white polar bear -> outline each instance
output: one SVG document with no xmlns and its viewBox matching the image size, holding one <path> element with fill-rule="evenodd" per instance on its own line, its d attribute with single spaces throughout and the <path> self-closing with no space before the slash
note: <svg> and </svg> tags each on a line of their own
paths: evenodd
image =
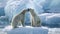
<svg viewBox="0 0 60 34">
<path fill-rule="evenodd" d="M 39 17 L 34 11 L 34 9 L 30 9 L 31 19 L 31 26 L 36 27 L 40 27 L 41 25 L 41 21 Z"/>
<path fill-rule="evenodd" d="M 30 12 L 31 20 L 31 26 L 36 27 L 37 27 L 41 26 L 41 22 L 39 16 L 37 16 L 37 15 L 34 11 L 33 9 L 26 9 L 24 10 L 20 13 L 18 14 L 14 17 L 13 18 L 11 24 L 13 28 L 16 28 L 18 23 L 21 22 L 22 26 L 26 26 L 24 24 L 24 20 L 25 14 L 28 10 Z"/>
<path fill-rule="evenodd" d="M 23 24 L 21 25 L 24 26 L 24 19 L 26 10 L 23 10 L 22 12 L 13 17 L 11 24 L 13 28 L 16 28 L 18 23 L 19 23 Z"/>
</svg>

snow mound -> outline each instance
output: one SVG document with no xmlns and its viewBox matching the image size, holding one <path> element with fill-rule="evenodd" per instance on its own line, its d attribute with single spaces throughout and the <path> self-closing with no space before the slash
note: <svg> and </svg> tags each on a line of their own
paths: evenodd
<svg viewBox="0 0 60 34">
<path fill-rule="evenodd" d="M 12 26 L 8 25 L 10 26 L 7 26 L 1 31 L 6 32 L 7 32 L 13 29 Z"/>
<path fill-rule="evenodd" d="M 44 29 L 38 27 L 30 28 L 20 27 L 22 28 L 17 28 L 12 30 L 7 33 L 9 34 L 48 34 L 48 31 Z"/>
</svg>

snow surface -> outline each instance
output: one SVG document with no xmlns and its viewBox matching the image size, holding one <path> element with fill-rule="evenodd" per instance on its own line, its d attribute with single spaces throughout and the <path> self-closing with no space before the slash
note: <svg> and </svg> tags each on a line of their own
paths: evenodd
<svg viewBox="0 0 60 34">
<path fill-rule="evenodd" d="M 0 34 L 60 34 L 60 28 L 50 28 L 42 26 L 43 27 L 33 27 L 29 26 L 23 27 L 21 26 L 18 28 L 13 29 L 12 26 L 8 25 L 10 26 L 5 26 L 7 27 L 3 28 L 3 30 L 0 30 Z"/>
<path fill-rule="evenodd" d="M 13 29 L 11 26 L 8 26 L 6 27 L 2 30 L 8 33 L 6 34 L 48 34 L 48 29 L 47 29 L 40 27 L 33 27 L 29 26 L 23 27 L 21 26 L 18 28 Z"/>
<path fill-rule="evenodd" d="M 49 28 L 49 30 L 48 34 L 60 34 L 60 28 Z"/>
</svg>

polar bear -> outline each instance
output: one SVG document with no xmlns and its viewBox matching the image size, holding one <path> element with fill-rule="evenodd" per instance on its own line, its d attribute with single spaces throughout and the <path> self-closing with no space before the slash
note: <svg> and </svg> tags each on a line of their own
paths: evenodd
<svg viewBox="0 0 60 34">
<path fill-rule="evenodd" d="M 29 11 L 30 9 L 30 13 L 31 19 L 30 17 L 31 22 L 31 26 L 36 27 L 40 27 L 41 25 L 41 21 L 39 17 L 34 11 L 35 10 L 30 8 Z"/>
<path fill-rule="evenodd" d="M 26 10 L 23 10 L 22 12 L 16 15 L 12 18 L 11 26 L 14 28 L 17 28 L 18 23 L 21 23 L 23 27 L 24 25 L 25 27 L 24 22 L 25 18 L 24 20 Z"/>
<path fill-rule="evenodd" d="M 25 26 L 24 22 L 25 18 L 24 20 L 25 14 L 25 13 L 29 11 L 30 13 L 31 18 L 30 16 L 31 24 L 31 26 L 36 27 L 40 27 L 41 26 L 41 22 L 39 16 L 37 16 L 37 15 L 34 11 L 34 9 L 29 9 L 31 8 L 27 9 L 26 9 L 22 11 L 22 12 L 18 14 L 14 17 L 13 18 L 11 24 L 13 28 L 17 28 L 17 25 L 19 22 L 23 25 L 21 26 Z"/>
</svg>

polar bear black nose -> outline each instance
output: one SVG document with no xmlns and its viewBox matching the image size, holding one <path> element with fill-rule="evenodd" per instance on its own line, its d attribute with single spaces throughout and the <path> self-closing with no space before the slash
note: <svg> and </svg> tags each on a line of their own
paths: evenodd
<svg viewBox="0 0 60 34">
<path fill-rule="evenodd" d="M 27 11 L 30 11 L 30 8 L 28 8 Z"/>
<path fill-rule="evenodd" d="M 27 10 L 30 11 L 30 9 Z"/>
</svg>

